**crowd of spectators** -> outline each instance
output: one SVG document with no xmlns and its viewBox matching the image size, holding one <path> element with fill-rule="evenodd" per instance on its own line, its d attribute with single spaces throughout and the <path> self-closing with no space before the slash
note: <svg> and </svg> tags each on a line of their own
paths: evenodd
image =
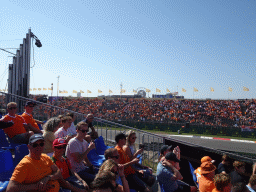
<svg viewBox="0 0 256 192">
<path fill-rule="evenodd" d="M 112 191 L 129 192 L 131 188 L 136 191 L 149 192 L 156 179 L 159 181 L 161 188 L 166 192 L 197 191 L 197 187 L 189 185 L 183 181 L 183 177 L 179 171 L 180 170 L 181 152 L 179 147 L 165 146 L 161 146 L 159 161 L 157 168 L 156 178 L 152 174 L 152 168 L 140 165 L 138 157 L 144 150 L 143 145 L 137 150 L 135 146 L 136 134 L 133 130 L 127 131 L 126 135 L 123 133 L 119 133 L 115 136 L 116 146 L 106 150 L 104 155 L 106 161 L 98 167 L 92 164 L 87 155 L 95 148 L 94 140 L 98 139 L 98 135 L 93 126 L 93 121 L 94 117 L 90 112 L 86 119 L 74 125 L 75 115 L 69 113 L 48 119 L 46 124 L 33 118 L 33 110 L 36 104 L 28 100 L 24 107 L 25 112 L 21 115 L 16 114 L 18 105 L 14 102 L 7 103 L 7 108 L 8 114 L 0 119 L 1 122 L 11 122 L 13 124 L 3 130 L 7 136 L 16 143 L 24 143 L 28 144 L 29 154 L 22 159 L 15 169 L 8 185 L 7 192 L 14 191 L 47 191 L 52 192 L 63 191 L 62 188 L 76 192 L 95 191 Z M 224 155 L 217 169 L 211 157 L 202 157 L 200 169 L 194 173 L 198 176 L 199 192 L 206 192 L 211 191 L 215 192 L 222 191 L 231 192 L 254 191 L 256 188 L 256 165 L 253 166 L 252 174 L 249 181 L 244 162 L 234 161 L 232 169 L 230 167 L 232 163 L 228 157 Z M 40 130 L 38 124 L 43 124 L 43 130 Z M 247 105 L 251 107 L 255 104 L 251 103 Z M 102 103 L 107 101 L 101 100 Z M 217 175 L 214 174 L 218 171 Z"/>
<path fill-rule="evenodd" d="M 231 126 L 240 127 L 245 126 L 256 127 L 256 99 L 242 101 L 236 100 L 194 100 L 185 99 L 181 100 L 169 99 L 149 99 L 143 98 L 139 99 L 135 98 L 124 99 L 81 98 L 61 98 L 57 100 L 54 100 L 51 104 L 63 109 L 66 109 L 85 114 L 92 113 L 96 117 L 112 121 L 156 122 L 167 123 L 186 123 L 208 125 L 212 126 L 233 127 Z M 39 106 L 35 108 L 34 115 L 37 116 L 44 116 L 47 114 L 46 118 L 59 115 L 59 110 L 51 108 L 50 106 Z M 1 98 L 0 102 L 4 102 Z"/>
<path fill-rule="evenodd" d="M 256 100 L 248 100 L 245 102 L 246 108 L 245 112 L 242 111 L 240 102 L 237 100 L 185 100 L 163 99 L 112 99 L 114 100 L 106 99 L 100 99 L 96 98 L 92 99 L 76 98 L 66 99 L 55 101 L 54 105 L 63 108 L 86 114 L 93 113 L 96 117 L 112 121 L 120 120 L 135 121 L 168 122 L 178 122 L 183 123 L 187 122 L 215 126 L 221 126 L 225 127 L 232 126 L 241 126 L 243 125 L 255 127 L 256 125 Z"/>
</svg>

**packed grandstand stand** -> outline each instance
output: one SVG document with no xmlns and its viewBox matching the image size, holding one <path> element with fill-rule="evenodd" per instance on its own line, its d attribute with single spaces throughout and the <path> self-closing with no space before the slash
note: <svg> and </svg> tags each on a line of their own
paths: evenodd
<svg viewBox="0 0 256 192">
<path fill-rule="evenodd" d="M 199 123 L 205 125 L 220 126 L 224 127 L 233 126 L 243 126 L 241 125 L 256 127 L 256 101 L 255 99 L 240 101 L 242 100 L 194 100 L 184 99 L 180 100 L 172 99 L 132 99 L 134 98 L 126 99 L 102 99 L 94 98 L 90 99 L 82 98 L 63 98 L 54 101 L 53 105 L 66 109 L 86 114 L 93 113 L 96 117 L 112 121 L 119 120 L 144 121 L 146 122 L 150 121 L 157 122 L 178 122 L 183 123 L 187 122 L 192 123 Z M 241 108 L 241 105 L 245 106 L 244 112 Z"/>
<path fill-rule="evenodd" d="M 208 155 L 216 160 L 216 167 L 221 161 L 221 157 L 224 153 L 229 155 L 233 161 L 237 160 L 246 162 L 246 184 L 248 183 L 249 177 L 252 173 L 252 166 L 255 160 L 254 158 L 250 158 L 243 156 L 210 148 L 199 146 L 173 139 L 164 137 L 141 130 L 135 129 L 119 123 L 128 120 L 142 123 L 147 122 L 170 123 L 181 123 L 200 124 L 208 126 L 237 127 L 249 126 L 251 128 L 256 128 L 255 118 L 256 112 L 255 99 L 249 100 L 195 100 L 155 99 L 119 99 L 79 98 L 62 98 L 47 104 L 41 103 L 36 101 L 37 96 L 33 98 L 37 104 L 33 112 L 33 117 L 38 118 L 43 121 L 48 121 L 51 117 L 55 117 L 59 115 L 65 116 L 68 112 L 73 112 L 76 117 L 76 123 L 85 119 L 87 114 L 93 113 L 95 117 L 95 128 L 97 128 L 99 135 L 103 137 L 105 143 L 110 146 L 115 145 L 114 136 L 119 132 L 126 133 L 131 129 L 135 131 L 138 138 L 136 142 L 137 149 L 141 143 L 146 146 L 142 155 L 142 164 L 146 165 L 152 168 L 155 175 L 161 147 L 165 144 L 173 146 L 172 149 L 173 151 L 175 146 L 180 146 L 181 152 L 180 172 L 182 173 L 184 181 L 193 186 L 197 185 L 193 177 L 193 171 L 191 172 L 190 164 L 196 169 L 200 164 L 200 159 L 204 156 Z M 6 113 L 5 109 L 8 102 L 15 101 L 19 106 L 19 113 L 23 112 L 27 99 L 14 96 L 7 99 L 8 94 L 2 94 L 0 97 L 0 107 L 2 110 L 2 116 Z M 164 191 L 161 187 L 152 190 L 154 191 L 160 190 Z M 100 154 L 94 154 L 94 158 Z M 5 148 L 1 146 L 2 151 Z M 15 157 L 14 151 L 11 151 Z"/>
</svg>

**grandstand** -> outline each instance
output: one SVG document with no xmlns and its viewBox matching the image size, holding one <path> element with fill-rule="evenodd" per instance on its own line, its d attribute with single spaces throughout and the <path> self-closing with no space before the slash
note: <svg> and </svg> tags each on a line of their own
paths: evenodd
<svg viewBox="0 0 256 192">
<path fill-rule="evenodd" d="M 169 137 L 166 137 L 151 133 L 138 125 L 150 125 L 145 123 L 151 123 L 151 128 L 157 125 L 160 130 L 165 130 L 167 124 L 174 132 L 183 127 L 183 133 L 193 131 L 200 122 L 198 129 L 203 133 L 207 130 L 209 130 L 209 126 L 223 130 L 228 129 L 240 129 L 244 125 L 255 127 L 255 121 L 248 121 L 247 117 L 255 119 L 255 113 L 250 112 L 255 108 L 255 100 L 246 100 L 243 102 L 245 107 L 245 119 L 242 112 L 239 101 L 227 101 L 221 100 L 217 101 L 187 100 L 168 100 L 164 99 L 160 100 L 146 99 L 109 99 L 93 98 L 89 99 L 85 98 L 61 98 L 54 100 L 52 104 L 38 101 L 11 94 L 1 93 L 0 98 L 0 108 L 5 110 L 7 102 L 14 101 L 18 103 L 21 107 L 29 100 L 38 103 L 34 110 L 34 118 L 44 121 L 52 117 L 72 112 L 76 115 L 76 123 L 85 119 L 86 114 L 91 113 L 95 113 L 95 126 L 99 135 L 104 137 L 105 142 L 109 145 L 113 145 L 115 135 L 119 132 L 125 132 L 132 129 L 136 132 L 138 139 L 136 145 L 143 144 L 146 146 L 143 154 L 143 159 L 142 163 L 151 167 L 155 170 L 158 161 L 159 149 L 165 144 L 175 146 L 180 146 L 181 152 L 181 172 L 186 182 L 192 185 L 194 184 L 192 177 L 186 172 L 189 168 L 189 161 L 195 168 L 200 165 L 200 160 L 202 156 L 208 155 L 215 159 L 218 164 L 221 160 L 221 156 L 225 153 L 229 155 L 232 159 L 243 161 L 247 163 L 247 171 L 251 174 L 251 168 L 256 159 L 252 156 L 247 156 L 235 153 L 231 151 L 219 150 L 212 148 L 197 145 Z M 210 112 L 214 112 L 216 116 L 209 118 L 205 114 L 209 108 L 214 109 Z M 143 116 L 141 116 L 147 107 L 153 112 Z M 221 119 L 216 119 L 220 114 L 225 114 Z M 237 127 L 227 127 L 237 122 Z M 192 115 L 195 121 L 191 122 L 190 115 Z M 218 126 L 213 122 L 221 122 Z M 233 120 L 228 116 L 233 114 Z M 148 118 L 151 114 L 153 118 Z M 233 123 L 228 124 L 229 120 Z M 236 120 L 239 116 L 239 121 Z M 129 124 L 134 126 L 127 126 Z M 178 113 L 175 112 L 177 109 Z"/>
</svg>

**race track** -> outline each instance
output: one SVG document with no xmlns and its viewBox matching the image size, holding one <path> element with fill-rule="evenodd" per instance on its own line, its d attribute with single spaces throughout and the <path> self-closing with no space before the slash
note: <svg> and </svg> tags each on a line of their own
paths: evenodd
<svg viewBox="0 0 256 192">
<path fill-rule="evenodd" d="M 163 142 L 162 136 L 163 137 L 168 138 L 183 142 L 190 143 L 197 145 L 215 149 L 227 151 L 238 152 L 251 153 L 255 153 L 256 155 L 256 143 L 250 143 L 234 141 L 227 140 L 223 140 L 219 139 L 220 140 L 211 139 L 196 137 L 188 137 L 185 135 L 179 135 L 161 134 L 157 134 L 161 137 L 155 137 L 151 135 L 153 134 L 144 134 L 137 132 L 137 138 L 136 142 L 141 144 L 143 140 L 145 143 L 149 143 L 154 142 L 162 144 Z M 115 135 L 120 131 L 118 130 L 110 130 L 106 131 L 105 129 L 99 129 L 98 131 L 100 136 L 101 134 L 105 139 L 107 135 L 107 137 L 108 141 L 109 140 L 115 141 L 114 140 Z"/>
</svg>

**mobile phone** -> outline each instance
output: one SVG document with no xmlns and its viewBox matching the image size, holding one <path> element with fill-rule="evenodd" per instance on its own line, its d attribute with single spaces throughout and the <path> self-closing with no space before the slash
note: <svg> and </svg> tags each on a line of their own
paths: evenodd
<svg viewBox="0 0 256 192">
<path fill-rule="evenodd" d="M 143 144 L 139 144 L 139 149 L 144 149 L 145 146 Z"/>
</svg>

